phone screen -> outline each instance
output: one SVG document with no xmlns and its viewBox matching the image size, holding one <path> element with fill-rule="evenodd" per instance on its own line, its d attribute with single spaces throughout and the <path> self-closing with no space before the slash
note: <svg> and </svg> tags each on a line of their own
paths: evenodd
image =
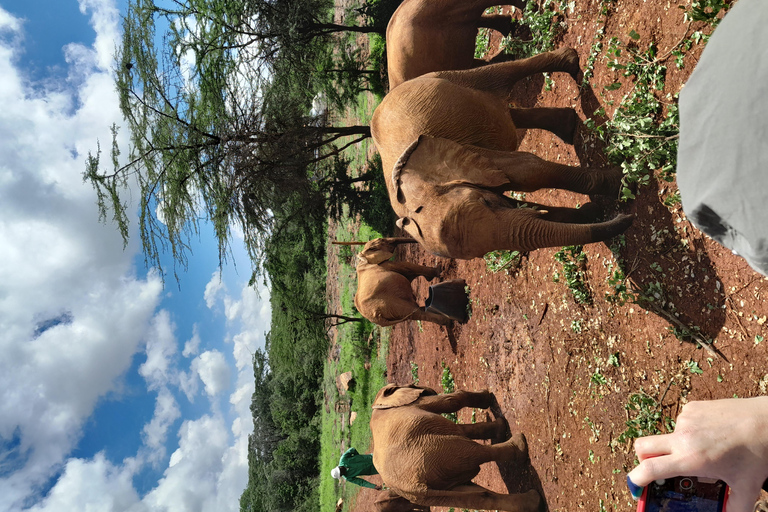
<svg viewBox="0 0 768 512">
<path fill-rule="evenodd" d="M 677 477 L 665 480 L 653 482 L 646 487 L 638 507 L 638 512 L 722 512 L 726 497 L 727 487 L 725 483 L 719 480 L 693 477 Z"/>
</svg>

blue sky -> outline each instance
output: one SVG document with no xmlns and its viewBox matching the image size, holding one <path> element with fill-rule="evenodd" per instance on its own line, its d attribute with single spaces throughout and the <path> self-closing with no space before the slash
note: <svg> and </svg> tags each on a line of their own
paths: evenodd
<svg viewBox="0 0 768 512">
<path fill-rule="evenodd" d="M 111 140 L 109 125 L 122 122 L 111 76 L 112 58 L 119 36 L 119 11 L 127 2 L 111 0 L 0 1 L 0 360 L 0 510 L 234 511 L 247 480 L 247 436 L 252 430 L 249 408 L 253 385 L 251 353 L 263 345 L 270 318 L 267 288 L 249 289 L 250 266 L 237 234 L 233 241 L 233 263 L 219 271 L 215 241 L 209 229 L 194 242 L 188 270 L 177 284 L 171 276 L 164 285 L 155 271 L 144 268 L 135 234 L 126 250 L 113 224 L 99 224 L 93 189 L 81 179 L 86 154 Z"/>
</svg>

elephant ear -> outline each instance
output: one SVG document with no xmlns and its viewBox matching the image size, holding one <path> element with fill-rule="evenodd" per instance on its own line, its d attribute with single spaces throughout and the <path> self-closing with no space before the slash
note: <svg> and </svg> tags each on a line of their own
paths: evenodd
<svg viewBox="0 0 768 512">
<path fill-rule="evenodd" d="M 362 251 L 358 254 L 358 258 L 361 258 L 368 263 L 375 264 L 379 264 L 390 259 L 394 254 L 395 246 L 388 239 L 382 238 L 378 238 L 367 242 Z"/>
<path fill-rule="evenodd" d="M 466 146 L 444 138 L 438 138 L 421 134 L 417 140 L 410 144 L 397 161 L 392 172 L 392 185 L 398 200 L 403 205 L 408 197 L 409 201 L 419 202 L 424 185 L 432 186 L 450 183 L 455 186 L 464 184 L 489 189 L 503 188 L 509 184 L 508 177 L 490 159 L 474 152 Z M 418 180 L 409 179 L 409 174 L 417 176 Z"/>
<path fill-rule="evenodd" d="M 372 409 L 385 409 L 408 405 L 414 402 L 422 396 L 426 396 L 437 395 L 436 391 L 429 388 L 415 386 L 415 385 L 401 387 L 394 384 L 388 384 L 381 389 L 377 394 L 372 405 Z"/>
</svg>

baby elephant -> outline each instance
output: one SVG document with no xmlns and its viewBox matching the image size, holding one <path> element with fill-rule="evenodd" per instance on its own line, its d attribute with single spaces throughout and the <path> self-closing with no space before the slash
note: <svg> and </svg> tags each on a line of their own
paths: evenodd
<svg viewBox="0 0 768 512">
<path fill-rule="evenodd" d="M 569 108 L 544 108 L 522 109 L 509 108 L 506 98 L 511 86 L 520 79 L 535 73 L 562 71 L 575 76 L 580 72 L 577 52 L 567 48 L 516 61 L 490 65 L 469 70 L 435 72 L 407 81 L 391 91 L 377 108 L 371 122 L 372 136 L 381 156 L 391 204 L 400 219 L 397 224 L 435 255 L 463 259 L 473 259 L 495 250 L 531 251 L 537 248 L 584 244 L 605 240 L 626 230 L 633 221 L 632 215 L 620 215 L 608 222 L 596 222 L 600 210 L 590 203 L 581 209 L 561 208 L 518 202 L 504 195 L 505 191 L 529 192 L 544 188 L 559 188 L 586 194 L 599 194 L 618 197 L 623 174 L 618 168 L 596 169 L 569 166 L 543 160 L 530 153 L 517 151 L 516 127 L 539 128 L 551 131 L 567 142 L 571 142 L 578 123 L 575 111 Z"/>
<path fill-rule="evenodd" d="M 420 275 L 429 280 L 439 277 L 439 269 L 402 261 L 387 261 L 392 257 L 397 246 L 404 243 L 416 243 L 412 238 L 379 238 L 366 243 L 363 249 L 357 256 L 358 289 L 354 301 L 356 308 L 367 319 L 381 326 L 389 326 L 407 320 L 418 320 L 447 325 L 451 323 L 451 319 L 442 314 L 429 311 L 418 305 L 410 283 Z"/>
<path fill-rule="evenodd" d="M 487 408 L 492 405 L 493 395 L 487 391 L 475 392 L 462 391 L 440 395 L 431 389 L 412 385 L 400 387 L 390 383 L 379 391 L 374 401 L 370 425 L 373 438 L 373 462 L 387 487 L 412 503 L 424 506 L 453 507 L 457 509 L 500 510 L 516 512 L 537 512 L 544 503 L 535 489 L 521 494 L 499 494 L 470 482 L 479 473 L 481 464 L 492 461 L 527 463 L 529 450 L 523 434 L 518 434 L 503 442 L 490 445 L 478 443 L 474 439 L 502 439 L 506 437 L 507 425 L 502 417 L 493 421 L 471 424 L 455 424 L 441 414 L 455 412 L 465 407 Z"/>
</svg>

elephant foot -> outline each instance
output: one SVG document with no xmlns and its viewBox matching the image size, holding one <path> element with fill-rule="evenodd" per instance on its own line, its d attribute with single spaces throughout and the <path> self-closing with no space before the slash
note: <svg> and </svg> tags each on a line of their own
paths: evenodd
<svg viewBox="0 0 768 512">
<path fill-rule="evenodd" d="M 560 70 L 569 73 L 576 83 L 580 83 L 581 68 L 580 67 L 578 54 L 575 49 L 566 47 L 554 51 L 553 53 L 561 61 Z"/>
<path fill-rule="evenodd" d="M 577 217 L 574 222 L 585 223 L 593 223 L 599 220 L 604 210 L 599 204 L 593 202 L 588 202 L 575 210 Z"/>
<path fill-rule="evenodd" d="M 510 434 L 511 432 L 508 423 L 504 417 L 498 417 L 493 421 L 495 430 L 492 440 L 494 443 L 498 443 L 503 442 L 510 439 Z"/>
<path fill-rule="evenodd" d="M 601 223 L 593 224 L 591 230 L 592 239 L 594 242 L 606 240 L 626 231 L 630 227 L 636 217 L 631 214 L 619 214 L 613 219 L 609 221 Z"/>
<path fill-rule="evenodd" d="M 526 436 L 522 433 L 518 433 L 511 436 L 509 442 L 515 445 L 519 450 L 524 459 L 528 459 L 528 446 Z"/>
<path fill-rule="evenodd" d="M 513 37 L 520 40 L 525 41 L 532 39 L 532 34 L 531 30 L 529 26 L 520 22 L 516 20 L 513 20 L 512 27 L 509 36 Z"/>
<path fill-rule="evenodd" d="M 525 510 L 533 512 L 546 512 L 547 508 L 546 501 L 543 499 L 538 491 L 532 489 L 523 494 L 525 502 Z"/>
</svg>

